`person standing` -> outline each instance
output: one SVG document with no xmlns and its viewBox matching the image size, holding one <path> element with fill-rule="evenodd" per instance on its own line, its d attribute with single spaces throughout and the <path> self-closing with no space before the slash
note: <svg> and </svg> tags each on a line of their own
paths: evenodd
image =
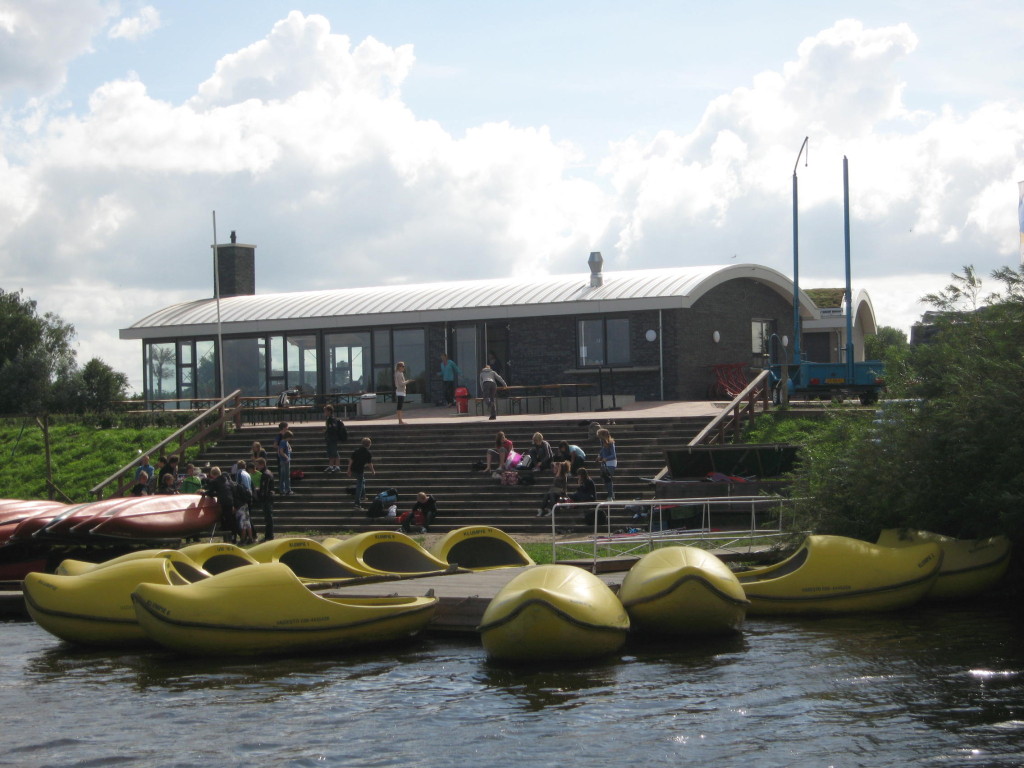
<svg viewBox="0 0 1024 768">
<path fill-rule="evenodd" d="M 606 498 L 609 502 L 614 500 L 614 477 L 617 464 L 617 454 L 614 440 L 607 429 L 602 429 L 597 430 L 597 436 L 601 443 L 601 447 L 598 454 L 598 460 L 606 494 Z"/>
<path fill-rule="evenodd" d="M 407 392 L 407 385 L 413 381 L 405 379 L 406 364 L 400 361 L 396 365 L 394 375 L 396 410 L 398 424 L 404 425 L 403 416 L 403 410 L 404 402 Z"/>
<path fill-rule="evenodd" d="M 264 458 L 259 458 L 256 462 L 257 469 L 261 474 L 259 489 L 259 498 L 262 510 L 264 522 L 263 541 L 274 540 L 273 500 L 274 486 L 274 476 Z"/>
<path fill-rule="evenodd" d="M 324 409 L 326 419 L 324 432 L 325 436 L 328 464 L 324 471 L 329 473 L 340 472 L 339 443 L 344 437 L 345 426 L 334 414 L 334 407 L 328 403 Z"/>
<path fill-rule="evenodd" d="M 361 510 L 365 494 L 365 472 L 367 468 L 375 475 L 375 468 L 373 464 L 373 459 L 370 449 L 372 442 L 369 437 L 363 437 L 360 445 L 353 452 L 349 460 L 347 475 L 355 478 L 356 484 L 353 492 L 355 507 Z"/>
<path fill-rule="evenodd" d="M 216 499 L 221 509 L 221 517 L 220 521 L 223 539 L 224 543 L 234 543 L 236 534 L 236 520 L 234 512 L 234 500 L 231 481 L 229 477 L 221 472 L 219 467 L 214 466 L 210 471 L 208 487 L 204 495 Z"/>
<path fill-rule="evenodd" d="M 484 398 L 484 405 L 490 412 L 489 420 L 495 420 L 497 411 L 496 400 L 498 385 L 507 386 L 503 378 L 495 371 L 489 365 L 485 365 L 481 371 L 479 377 L 482 397 Z"/>
<path fill-rule="evenodd" d="M 458 378 L 461 374 L 461 370 L 455 362 L 449 358 L 447 354 L 441 354 L 441 361 L 440 370 L 443 386 L 443 399 L 446 406 L 451 406 L 455 405 L 454 393 Z"/>
<path fill-rule="evenodd" d="M 279 473 L 279 482 L 282 495 L 292 495 L 290 468 L 292 456 L 292 449 L 290 443 L 293 433 L 286 428 L 280 433 L 277 450 Z"/>
</svg>

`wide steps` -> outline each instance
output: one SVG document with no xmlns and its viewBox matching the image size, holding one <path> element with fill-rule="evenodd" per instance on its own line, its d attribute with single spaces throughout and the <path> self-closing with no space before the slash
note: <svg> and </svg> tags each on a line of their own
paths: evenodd
<svg viewBox="0 0 1024 768">
<path fill-rule="evenodd" d="M 497 426 L 484 422 L 414 423 L 407 425 L 348 422 L 349 440 L 341 445 L 342 472 L 327 474 L 322 424 L 294 424 L 292 470 L 303 470 L 305 478 L 293 484 L 294 495 L 274 498 L 275 525 L 280 532 L 339 533 L 395 527 L 398 523 L 384 518 L 371 519 L 354 507 L 349 489 L 355 482 L 345 474 L 348 457 L 364 436 L 371 437 L 376 475 L 366 474 L 367 500 L 380 490 L 393 487 L 399 491 L 399 513 L 411 507 L 418 490 L 429 492 L 438 499 L 439 516 L 430 530 L 442 532 L 464 526 L 486 524 L 517 533 L 550 532 L 551 518 L 537 518 L 536 511 L 553 480 L 550 472 L 539 473 L 533 485 L 504 486 L 485 472 L 472 472 L 472 463 L 483 460 L 498 428 L 504 430 L 519 451 L 529 446 L 536 426 L 525 422 L 505 422 Z M 705 419 L 618 419 L 606 424 L 616 441 L 619 463 L 614 486 L 618 501 L 652 497 L 649 479 L 664 467 L 664 449 L 685 446 L 705 425 Z M 269 453 L 271 469 L 277 469 L 273 453 L 275 428 L 251 427 L 233 433 L 199 457 L 198 462 L 227 468 L 240 458 L 249 458 L 252 441 L 258 440 Z M 554 447 L 561 439 L 581 446 L 588 455 L 587 464 L 603 498 L 596 460 L 599 444 L 589 433 L 589 421 L 544 421 L 541 430 Z M 631 527 L 630 514 L 613 514 L 612 528 Z M 260 528 L 260 513 L 253 520 Z M 565 527 L 579 521 L 565 520 Z"/>
</svg>

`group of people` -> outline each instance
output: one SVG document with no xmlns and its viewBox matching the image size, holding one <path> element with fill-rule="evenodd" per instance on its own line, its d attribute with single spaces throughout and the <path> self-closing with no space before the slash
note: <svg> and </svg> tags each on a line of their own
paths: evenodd
<svg viewBox="0 0 1024 768">
<path fill-rule="evenodd" d="M 489 419 L 493 420 L 497 419 L 497 386 L 508 386 L 496 368 L 496 359 L 493 353 L 489 357 L 488 363 L 484 365 L 479 374 L 480 392 L 484 402 L 484 408 L 489 414 Z M 446 354 L 440 356 L 440 374 L 442 382 L 442 401 L 445 406 L 455 406 L 455 389 L 462 371 L 455 361 Z M 406 425 L 403 412 L 409 384 L 413 383 L 416 379 L 406 379 L 406 364 L 401 361 L 396 363 L 394 371 L 394 382 L 397 424 Z"/>
<path fill-rule="evenodd" d="M 552 485 L 544 495 L 537 516 L 550 514 L 553 507 L 560 499 L 576 502 L 592 502 L 597 500 L 597 487 L 586 466 L 586 452 L 579 446 L 562 440 L 554 450 L 541 432 L 534 432 L 530 447 L 522 453 L 516 451 L 513 441 L 502 430 L 496 433 L 494 446 L 486 450 L 485 459 L 478 467 L 500 480 L 503 472 L 531 473 L 534 477 L 550 469 L 552 473 Z M 618 463 L 615 441 L 608 429 L 598 428 L 595 435 L 600 444 L 597 460 L 606 498 L 609 502 L 614 500 L 614 479 Z M 575 476 L 578 485 L 572 494 L 568 492 L 569 476 Z"/>
<path fill-rule="evenodd" d="M 356 481 L 352 490 L 355 509 L 363 511 L 366 498 L 366 472 L 376 475 L 372 451 L 372 439 L 367 436 L 361 438 L 349 457 L 345 474 Z M 437 514 L 436 501 L 432 495 L 422 491 L 417 494 L 417 500 L 411 509 L 399 517 L 400 527 L 405 532 L 411 532 L 413 525 L 417 526 L 423 534 L 428 532 L 429 526 Z M 339 441 L 347 438 L 347 429 L 343 423 L 335 417 L 333 406 L 327 405 L 325 409 L 325 426 L 324 430 L 328 462 L 325 472 L 340 472 L 340 452 Z M 411 381 L 404 378 L 404 363 L 397 363 L 395 372 L 396 394 L 399 416 L 399 423 L 404 424 L 401 418 L 401 407 L 405 394 L 405 385 Z M 402 384 L 401 395 L 398 394 L 400 379 Z"/>
</svg>

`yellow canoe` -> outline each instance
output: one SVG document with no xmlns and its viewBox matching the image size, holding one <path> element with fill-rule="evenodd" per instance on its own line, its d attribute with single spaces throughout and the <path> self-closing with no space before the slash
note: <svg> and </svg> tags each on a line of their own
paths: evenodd
<svg viewBox="0 0 1024 768">
<path fill-rule="evenodd" d="M 624 644 L 630 624 L 628 615 L 616 596 L 600 579 L 585 570 L 572 566 L 555 564 L 535 566 L 514 577 L 491 601 L 485 611 L 479 628 L 485 650 L 492 658 L 510 661 L 584 660 L 614 652 Z"/>
<path fill-rule="evenodd" d="M 239 567 L 257 564 L 257 560 L 244 549 L 230 543 L 197 543 L 181 548 L 180 552 L 188 556 L 202 568 L 212 574 L 216 574 Z"/>
<path fill-rule="evenodd" d="M 80 644 L 110 647 L 130 646 L 148 643 L 148 638 L 139 625 L 132 604 L 131 593 L 140 583 L 162 584 L 172 588 L 209 578 L 209 574 L 186 562 L 187 557 L 174 557 L 135 558 L 76 575 L 27 574 L 24 581 L 24 596 L 29 613 L 42 628 L 61 639 Z"/>
<path fill-rule="evenodd" d="M 629 615 L 633 629 L 658 634 L 689 635 L 721 634 L 738 630 L 744 620 L 749 602 L 737 577 L 719 558 L 708 552 L 694 547 L 671 546 L 655 550 L 643 556 L 628 572 L 618 593 L 619 598 Z"/>
<path fill-rule="evenodd" d="M 316 540 L 300 537 L 294 538 L 279 538 L 261 543 L 248 549 L 248 554 L 260 564 L 281 563 L 287 566 L 302 580 L 308 582 L 334 581 L 365 577 L 375 572 L 342 561 L 337 556 Z"/>
<path fill-rule="evenodd" d="M 56 575 L 78 575 L 135 560 L 161 558 L 183 563 L 187 566 L 202 568 L 202 565 L 194 561 L 180 550 L 166 549 L 145 549 L 135 551 L 104 561 L 96 563 L 68 558 L 62 561 L 55 570 Z"/>
<path fill-rule="evenodd" d="M 182 588 L 141 583 L 132 595 L 138 621 L 148 636 L 167 648 L 184 653 L 216 656 L 299 653 L 317 651 L 330 651 L 397 640 L 415 635 L 427 625 L 434 613 L 438 599 L 431 597 L 396 597 L 386 598 L 324 597 L 310 591 L 287 565 L 272 563 L 230 570 Z"/>
<path fill-rule="evenodd" d="M 942 561 L 942 551 L 937 543 L 926 543 L 895 549 L 841 536 L 811 535 L 792 556 L 777 564 L 736 574 L 750 603 L 747 615 L 823 614 L 895 610 L 914 604 L 923 598 L 937 578 Z"/>
<path fill-rule="evenodd" d="M 514 567 L 531 566 L 537 564 L 516 541 L 499 529 L 488 526 L 469 526 L 450 531 L 431 548 L 431 554 L 439 560 L 458 567 L 476 571 Z"/>
<path fill-rule="evenodd" d="M 1012 545 L 1006 535 L 980 539 L 963 540 L 929 532 L 903 529 L 886 529 L 881 532 L 877 542 L 880 546 L 905 547 L 924 542 L 936 542 L 943 550 L 942 566 L 934 585 L 924 598 L 928 601 L 948 601 L 964 599 L 982 594 L 998 583 L 1008 568 Z"/>
<path fill-rule="evenodd" d="M 328 549 L 351 569 L 375 575 L 419 575 L 444 572 L 449 568 L 448 563 L 437 559 L 410 537 L 400 532 L 370 531 L 354 535 L 344 540 L 333 539 L 326 542 Z"/>
</svg>

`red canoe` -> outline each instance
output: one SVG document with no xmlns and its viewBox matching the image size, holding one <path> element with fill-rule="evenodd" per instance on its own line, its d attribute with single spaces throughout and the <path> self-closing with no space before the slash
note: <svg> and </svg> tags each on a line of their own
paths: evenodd
<svg viewBox="0 0 1024 768">
<path fill-rule="evenodd" d="M 89 534 L 137 539 L 166 539 L 190 536 L 209 530 L 220 521 L 220 506 L 216 500 L 193 494 L 177 494 L 128 498 L 108 515 L 104 515 L 90 530 Z"/>
</svg>

